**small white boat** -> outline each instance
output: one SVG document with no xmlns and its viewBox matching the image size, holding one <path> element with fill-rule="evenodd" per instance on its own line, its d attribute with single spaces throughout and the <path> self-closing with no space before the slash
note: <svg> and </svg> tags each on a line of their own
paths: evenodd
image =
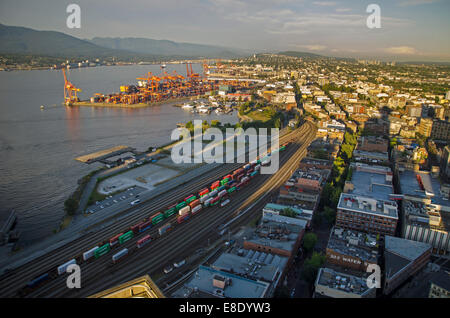
<svg viewBox="0 0 450 318">
<path fill-rule="evenodd" d="M 195 107 L 193 105 L 189 104 L 186 104 L 182 105 L 182 108 L 185 109 L 192 109 Z"/>
<path fill-rule="evenodd" d="M 41 104 L 40 109 L 44 109 L 45 108 L 43 104 L 42 106 Z"/>
</svg>

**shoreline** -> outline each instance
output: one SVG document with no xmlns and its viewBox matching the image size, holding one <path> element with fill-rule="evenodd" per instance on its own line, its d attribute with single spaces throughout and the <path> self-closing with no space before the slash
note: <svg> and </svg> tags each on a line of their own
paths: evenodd
<svg viewBox="0 0 450 318">
<path fill-rule="evenodd" d="M 119 103 L 121 104 L 107 103 L 102 102 L 98 103 L 92 103 L 89 101 L 84 101 L 76 102 L 69 106 L 70 107 L 97 107 L 120 108 L 142 108 L 154 106 L 176 102 L 181 102 L 189 100 L 192 100 L 193 97 L 198 97 L 196 96 L 190 96 L 192 97 L 173 98 L 162 101 L 161 101 L 150 103 L 125 104 Z M 64 102 L 63 105 L 65 105 Z"/>
</svg>

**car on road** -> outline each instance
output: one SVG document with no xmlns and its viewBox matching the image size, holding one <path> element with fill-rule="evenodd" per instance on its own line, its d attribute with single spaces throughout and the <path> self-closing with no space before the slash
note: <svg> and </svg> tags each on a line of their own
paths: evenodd
<svg viewBox="0 0 450 318">
<path fill-rule="evenodd" d="M 140 203 L 140 199 L 138 199 L 133 201 L 129 204 L 131 205 L 132 205 L 132 206 L 137 204 Z"/>
</svg>

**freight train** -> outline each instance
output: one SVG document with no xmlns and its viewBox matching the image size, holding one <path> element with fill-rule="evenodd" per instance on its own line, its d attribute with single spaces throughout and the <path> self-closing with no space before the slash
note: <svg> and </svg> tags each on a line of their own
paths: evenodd
<svg viewBox="0 0 450 318">
<path fill-rule="evenodd" d="M 69 265 L 74 264 L 88 262 L 93 259 L 97 259 L 109 253 L 114 246 L 121 245 L 135 237 L 145 232 L 177 214 L 176 221 L 166 223 L 158 228 L 158 232 L 154 238 L 149 235 L 144 236 L 136 242 L 136 248 L 140 249 L 152 241 L 164 235 L 178 224 L 181 224 L 189 220 L 191 216 L 196 214 L 206 208 L 218 205 L 222 207 L 226 206 L 231 200 L 231 195 L 245 186 L 258 174 L 263 163 L 272 154 L 268 153 L 262 159 L 258 159 L 249 163 L 216 181 L 209 186 L 203 188 L 197 193 L 188 196 L 183 201 L 174 203 L 166 208 L 164 212 L 159 212 L 151 215 L 147 218 L 111 238 L 107 241 L 94 247 L 83 253 L 79 256 L 57 267 L 55 272 L 51 272 L 45 273 L 28 282 L 26 286 L 19 292 L 22 296 L 40 287 L 53 278 L 64 273 Z M 131 253 L 130 249 L 124 248 L 112 255 L 111 259 L 113 265 L 124 258 Z M 289 143 L 285 143 L 276 151 L 283 151 Z"/>
</svg>

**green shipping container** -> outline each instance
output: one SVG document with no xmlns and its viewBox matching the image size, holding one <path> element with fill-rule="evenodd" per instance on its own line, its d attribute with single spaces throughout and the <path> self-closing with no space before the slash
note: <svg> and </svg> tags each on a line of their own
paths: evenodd
<svg viewBox="0 0 450 318">
<path fill-rule="evenodd" d="M 194 196 L 192 197 L 187 200 L 186 201 L 187 205 L 188 204 L 197 199 L 196 196 Z"/>
<path fill-rule="evenodd" d="M 153 225 L 157 224 L 162 221 L 164 220 L 164 215 L 162 214 L 158 216 L 157 216 L 152 219 L 152 223 Z"/>
<path fill-rule="evenodd" d="M 179 210 L 187 205 L 188 204 L 184 201 L 182 202 L 177 205 L 176 206 L 176 210 Z"/>
<path fill-rule="evenodd" d="M 94 251 L 94 257 L 97 258 L 106 254 L 110 251 L 110 246 L 108 243 Z"/>
<path fill-rule="evenodd" d="M 134 237 L 133 231 L 130 231 L 126 233 L 119 237 L 119 239 L 118 239 L 120 244 L 122 244 L 127 241 Z"/>
<path fill-rule="evenodd" d="M 164 216 L 167 218 L 171 216 L 177 212 L 176 208 L 175 207 L 173 208 L 169 209 L 164 212 Z"/>
<path fill-rule="evenodd" d="M 235 191 L 236 189 L 236 187 L 231 187 L 233 188 L 228 189 L 228 193 L 231 193 Z"/>
</svg>

